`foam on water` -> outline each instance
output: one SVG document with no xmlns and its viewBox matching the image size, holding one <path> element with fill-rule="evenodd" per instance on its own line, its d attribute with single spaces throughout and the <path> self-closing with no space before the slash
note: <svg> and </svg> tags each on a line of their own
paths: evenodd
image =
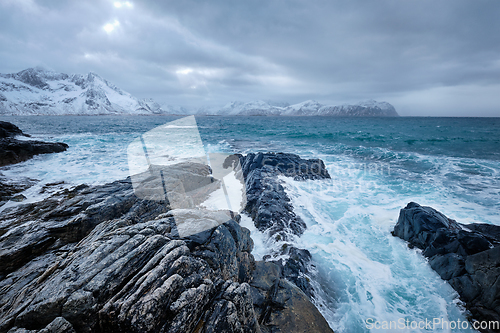
<svg viewBox="0 0 500 333">
<path fill-rule="evenodd" d="M 22 193 L 28 199 L 22 203 L 38 201 L 50 195 L 55 191 L 81 184 L 95 185 L 102 184 L 126 178 L 129 174 L 126 157 L 126 143 L 129 139 L 115 134 L 107 134 L 99 136 L 89 133 L 61 135 L 49 137 L 40 137 L 36 140 L 45 140 L 65 142 L 69 145 L 68 150 L 63 153 L 39 155 L 25 162 L 2 168 L 2 173 L 9 179 L 13 180 L 32 179 L 37 181 L 35 185 Z M 0 208 L 1 210 L 20 203 L 10 202 Z"/>
<path fill-rule="evenodd" d="M 3 206 L 0 210 L 16 205 L 40 200 L 52 194 L 56 191 L 82 184 L 93 185 L 99 185 L 126 178 L 130 175 L 127 157 L 127 146 L 140 134 L 122 134 L 114 133 L 97 135 L 93 133 L 50 136 L 36 136 L 37 140 L 66 142 L 69 146 L 68 150 L 63 153 L 39 155 L 25 162 L 1 168 L 1 173 L 7 178 L 14 181 L 28 178 L 36 181 L 35 185 L 21 193 L 28 199 L 20 203 L 16 202 L 10 202 Z M 209 152 L 221 152 L 226 144 L 212 144 Z"/>
<path fill-rule="evenodd" d="M 264 255 L 268 254 L 268 246 L 267 242 L 269 239 L 265 233 L 259 231 L 255 226 L 251 217 L 243 213 L 241 215 L 240 225 L 250 230 L 252 239 L 254 244 L 254 247 L 252 253 L 256 260 L 262 260 Z"/>
<path fill-rule="evenodd" d="M 342 190 L 337 187 L 329 185 L 331 181 L 317 181 L 297 182 L 284 178 L 287 192 L 291 197 L 297 212 L 307 224 L 307 229 L 296 245 L 301 248 L 306 248 L 312 253 L 317 272 L 314 278 L 316 293 L 316 304 L 335 332 L 369 332 L 365 321 L 370 318 L 379 321 L 397 321 L 402 318 L 417 322 L 439 318 L 448 321 L 467 320 L 457 304 L 457 294 L 430 267 L 418 250 L 409 250 L 405 242 L 391 236 L 390 232 L 395 224 L 399 211 L 409 200 L 396 194 L 383 176 L 374 181 L 371 176 L 354 172 L 344 174 Z M 409 196 L 424 199 L 421 189 L 413 189 Z M 328 167 L 330 173 L 339 166 L 329 162 Z M 383 330 L 387 332 L 399 332 L 400 330 Z M 472 330 L 459 330 L 456 332 L 469 332 Z M 433 330 L 440 333 L 447 330 Z"/>
</svg>

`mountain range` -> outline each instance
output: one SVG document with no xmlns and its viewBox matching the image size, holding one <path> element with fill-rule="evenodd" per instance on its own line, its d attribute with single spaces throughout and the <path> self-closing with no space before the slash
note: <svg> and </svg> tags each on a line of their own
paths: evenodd
<svg viewBox="0 0 500 333">
<path fill-rule="evenodd" d="M 222 107 L 204 107 L 196 109 L 187 109 L 183 107 L 160 104 L 151 99 L 139 99 L 112 84 L 98 75 L 91 72 L 86 75 L 78 74 L 67 74 L 48 71 L 42 68 L 31 68 L 12 74 L 0 74 L 0 115 L 104 115 L 109 114 L 142 115 L 162 114 L 183 115 L 193 114 L 198 115 L 264 116 L 337 116 L 346 117 L 353 116 L 360 117 L 381 116 L 386 117 L 399 116 L 394 107 L 386 102 L 378 102 L 371 100 L 354 104 L 338 105 L 324 105 L 312 100 L 292 105 L 285 103 L 277 103 L 262 101 L 241 102 L 237 101 L 231 102 Z"/>
</svg>

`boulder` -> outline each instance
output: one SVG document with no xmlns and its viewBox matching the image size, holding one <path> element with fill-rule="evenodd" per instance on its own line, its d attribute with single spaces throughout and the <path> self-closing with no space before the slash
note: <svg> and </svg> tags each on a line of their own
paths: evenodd
<svg viewBox="0 0 500 333">
<path fill-rule="evenodd" d="M 287 238 L 287 231 L 299 236 L 305 231 L 305 224 L 300 217 L 293 212 L 293 206 L 277 176 L 283 176 L 290 177 L 296 180 L 315 180 L 331 178 L 322 160 L 316 159 L 305 160 L 294 154 L 276 153 L 252 153 L 245 156 L 239 155 L 241 167 L 246 184 L 246 190 L 247 204 L 245 209 L 254 221 L 257 228 L 262 231 L 269 231 L 270 235 L 280 233 L 282 237 Z"/>
<path fill-rule="evenodd" d="M 462 225 L 430 207 L 421 206 L 411 201 L 400 213 L 398 221 L 394 228 L 393 235 L 401 238 L 409 242 L 409 246 L 423 249 L 423 255 L 427 257 L 432 268 L 457 291 L 475 321 L 500 321 L 500 226 L 483 224 L 476 224 Z M 494 332 L 487 329 L 482 332 Z"/>
<path fill-rule="evenodd" d="M 316 308 L 310 301 L 308 296 L 299 288 L 288 280 L 285 275 L 285 271 L 280 262 L 272 262 L 258 261 L 250 285 L 253 302 L 262 332 L 281 332 L 285 333 L 314 332 L 333 332 L 324 318 Z"/>
</svg>

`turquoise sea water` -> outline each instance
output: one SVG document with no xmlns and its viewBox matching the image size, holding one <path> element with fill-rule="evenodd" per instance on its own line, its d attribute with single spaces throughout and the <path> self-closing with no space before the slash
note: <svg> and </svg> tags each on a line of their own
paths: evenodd
<svg viewBox="0 0 500 333">
<path fill-rule="evenodd" d="M 465 320 L 457 295 L 429 266 L 418 250 L 410 250 L 404 242 L 391 236 L 390 232 L 397 221 L 399 210 L 411 201 L 434 207 L 459 222 L 500 224 L 500 118 L 377 118 L 371 119 L 312 117 L 198 117 L 197 124 L 206 149 L 211 152 L 235 152 L 276 151 L 296 153 L 305 158 L 318 157 L 324 160 L 331 175 L 332 180 L 299 182 L 282 179 L 297 211 L 306 221 L 308 228 L 303 236 L 295 240 L 298 247 L 306 248 L 312 253 L 317 273 L 311 276 L 316 292 L 315 302 L 336 332 L 392 332 L 368 327 L 367 321 L 397 321 L 401 319 L 417 322 L 435 319 L 458 322 Z M 179 117 L 61 116 L 53 117 L 35 116 L 31 117 L 1 117 L 0 120 L 13 122 L 36 139 L 66 142 L 70 147 L 66 153 L 39 156 L 18 165 L 0 168 L 0 172 L 13 179 L 26 177 L 38 180 L 37 184 L 25 193 L 29 201 L 37 200 L 51 192 L 40 193 L 45 184 L 65 181 L 60 186 L 69 186 L 82 183 L 99 184 L 128 177 L 127 145 L 142 133 Z M 252 233 L 255 243 L 254 255 L 259 259 L 273 248 L 282 246 L 253 228 Z M 403 332 L 447 332 L 451 330 L 410 328 Z M 456 329 L 450 331 L 463 332 L 472 330 Z M 251 228 L 247 218 L 243 222 Z"/>
</svg>

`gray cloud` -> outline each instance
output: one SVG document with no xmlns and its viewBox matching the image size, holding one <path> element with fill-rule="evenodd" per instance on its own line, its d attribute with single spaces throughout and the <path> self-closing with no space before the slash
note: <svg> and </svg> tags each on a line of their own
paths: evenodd
<svg viewBox="0 0 500 333">
<path fill-rule="evenodd" d="M 222 104 L 232 100 L 272 99 L 299 102 L 305 99 L 316 99 L 323 103 L 340 103 L 372 98 L 392 102 L 402 115 L 500 115 L 500 101 L 497 97 L 500 90 L 500 2 L 495 0 L 467 1 L 390 0 L 368 1 L 263 1 L 128 1 L 118 1 L 121 7 L 115 6 L 115 1 L 70 1 L 3 0 L 0 5 L 0 72 L 14 72 L 38 65 L 65 73 L 83 73 L 94 71 L 120 87 L 141 98 L 152 97 L 158 101 L 184 105 Z"/>
</svg>

